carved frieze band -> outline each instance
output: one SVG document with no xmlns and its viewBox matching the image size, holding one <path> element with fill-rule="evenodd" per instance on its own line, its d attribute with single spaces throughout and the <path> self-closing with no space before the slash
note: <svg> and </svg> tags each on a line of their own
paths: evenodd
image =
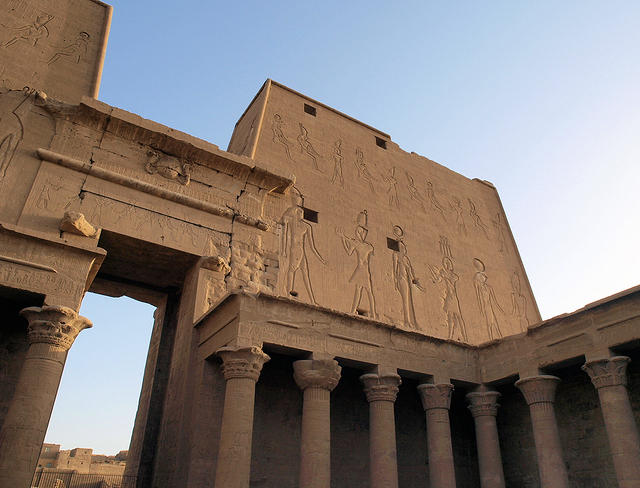
<svg viewBox="0 0 640 488">
<path fill-rule="evenodd" d="M 469 403 L 468 407 L 473 417 L 486 416 L 497 416 L 497 412 L 499 405 L 497 401 L 501 394 L 495 391 L 485 391 L 481 392 L 472 392 L 467 394 L 466 398 Z"/>
<path fill-rule="evenodd" d="M 235 378 L 247 378 L 257 382 L 264 364 L 271 358 L 263 352 L 261 348 L 253 346 L 241 348 L 224 347 L 217 351 L 217 355 L 222 359 L 222 369 L 225 379 L 228 380 Z"/>
<path fill-rule="evenodd" d="M 582 366 L 582 370 L 588 374 L 592 382 L 597 389 L 607 387 L 620 385 L 627 386 L 627 379 L 626 370 L 631 358 L 624 356 L 617 356 L 606 359 L 602 359 L 588 362 Z"/>
<path fill-rule="evenodd" d="M 417 388 L 425 411 L 433 409 L 450 409 L 451 397 L 454 387 L 452 384 L 420 384 Z"/>
<path fill-rule="evenodd" d="M 519 388 L 529 406 L 540 403 L 554 403 L 557 386 L 560 381 L 560 378 L 548 375 L 538 375 L 540 376 L 529 377 L 518 380 L 514 385 Z"/>
<path fill-rule="evenodd" d="M 376 374 L 366 374 L 359 377 L 364 386 L 364 390 L 368 402 L 384 401 L 395 402 L 401 382 L 400 376 L 395 374 L 380 375 Z"/>
<path fill-rule="evenodd" d="M 179 193 L 99 167 L 39 147 L 37 154 L 42 159 L 79 172 L 89 175 L 149 194 L 215 215 L 228 218 L 238 217 L 245 224 L 264 230 L 268 230 L 268 225 L 265 221 L 241 214 L 228 207 L 220 206 Z"/>
<path fill-rule="evenodd" d="M 336 387 L 340 379 L 341 373 L 341 368 L 335 359 L 323 359 L 321 360 L 301 360 L 293 362 L 294 374 L 294 379 L 299 387 L 303 390 L 310 388 L 318 388 L 331 391 Z"/>
<path fill-rule="evenodd" d="M 28 335 L 30 344 L 41 343 L 47 343 L 68 350 L 72 345 L 79 333 L 84 329 L 92 327 L 92 322 L 88 319 L 77 314 L 73 309 L 62 306 L 45 306 L 41 307 L 29 307 L 22 310 L 20 314 L 28 320 Z"/>
</svg>

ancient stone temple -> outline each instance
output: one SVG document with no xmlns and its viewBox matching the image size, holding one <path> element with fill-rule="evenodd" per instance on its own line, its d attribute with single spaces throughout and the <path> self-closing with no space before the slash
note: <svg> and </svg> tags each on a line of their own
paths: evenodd
<svg viewBox="0 0 640 488">
<path fill-rule="evenodd" d="M 640 288 L 632 289 L 547 321 L 542 321 L 496 189 L 487 181 L 467 178 L 421 156 L 403 151 L 385 133 L 268 79 L 238 121 L 227 150 L 96 100 L 110 22 L 111 8 L 96 0 L 1 0 L 0 5 L 0 295 L 0 487 L 29 488 L 66 360 L 76 336 L 93 323 L 77 313 L 87 290 L 112 296 L 126 295 L 157 306 L 126 474 L 136 476 L 138 487 L 373 487 L 640 487 Z"/>
</svg>

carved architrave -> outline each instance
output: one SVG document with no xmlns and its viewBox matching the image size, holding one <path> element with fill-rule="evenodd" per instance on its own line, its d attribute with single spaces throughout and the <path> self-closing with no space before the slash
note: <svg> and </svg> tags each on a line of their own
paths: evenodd
<svg viewBox="0 0 640 488">
<path fill-rule="evenodd" d="M 425 411 L 433 409 L 450 409 L 451 397 L 454 386 L 451 384 L 420 384 L 417 388 Z"/>
<path fill-rule="evenodd" d="M 549 375 L 539 375 L 518 380 L 514 385 L 519 388 L 529 406 L 539 403 L 554 403 L 557 386 L 560 381 L 560 378 Z"/>
<path fill-rule="evenodd" d="M 364 385 L 364 390 L 368 402 L 383 401 L 395 402 L 401 381 L 400 376 L 395 374 L 380 375 L 376 374 L 365 374 L 360 377 L 360 379 Z"/>
<path fill-rule="evenodd" d="M 222 369 L 225 379 L 229 380 L 233 378 L 248 378 L 257 381 L 261 372 L 264 363 L 270 360 L 270 357 L 262 351 L 262 349 L 256 346 L 242 348 L 224 347 L 217 351 L 217 355 L 222 359 Z"/>
<path fill-rule="evenodd" d="M 303 390 L 310 388 L 318 388 L 325 389 L 330 391 L 334 389 L 340 380 L 341 372 L 341 368 L 335 359 L 323 359 L 321 360 L 301 360 L 293 362 L 294 374 L 294 378 L 298 386 Z"/>
<path fill-rule="evenodd" d="M 629 357 L 623 356 L 617 356 L 606 359 L 602 359 L 588 362 L 582 366 L 582 370 L 588 374 L 592 382 L 597 389 L 607 387 L 620 385 L 627 386 L 627 378 L 626 371 L 628 363 L 631 361 Z"/>
<path fill-rule="evenodd" d="M 497 412 L 499 405 L 496 400 L 502 395 L 498 392 L 494 391 L 483 391 L 481 392 L 472 392 L 467 394 L 466 398 L 469 403 L 468 408 L 474 418 L 480 416 L 497 416 Z"/>
<path fill-rule="evenodd" d="M 92 327 L 92 322 L 88 319 L 77 314 L 73 309 L 62 306 L 45 306 L 41 307 L 29 307 L 21 310 L 20 314 L 28 320 L 28 335 L 30 344 L 41 343 L 47 343 L 68 350 L 72 345 L 76 337 L 82 330 Z"/>
</svg>

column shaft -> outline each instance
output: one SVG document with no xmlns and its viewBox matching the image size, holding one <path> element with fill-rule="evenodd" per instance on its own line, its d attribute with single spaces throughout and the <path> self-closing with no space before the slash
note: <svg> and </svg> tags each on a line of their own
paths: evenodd
<svg viewBox="0 0 640 488">
<path fill-rule="evenodd" d="M 455 488 L 456 484 L 449 415 L 450 402 L 453 385 L 447 384 L 423 384 L 418 386 L 426 416 L 427 430 L 427 438 L 429 465 L 430 488 Z"/>
<path fill-rule="evenodd" d="M 541 486 L 548 488 L 568 488 L 568 475 L 562 454 L 562 450 L 554 408 L 555 393 L 559 378 L 553 376 L 541 375 L 534 377 L 525 378 L 516 382 L 516 386 L 520 389 L 529 405 L 537 456 Z"/>
<path fill-rule="evenodd" d="M 640 486 L 640 439 L 637 426 L 631 406 L 626 385 L 626 368 L 630 358 L 619 356 L 614 358 L 588 362 L 582 367 L 590 376 L 594 385 L 597 389 L 619 487 L 624 488 L 632 488 Z"/>
</svg>

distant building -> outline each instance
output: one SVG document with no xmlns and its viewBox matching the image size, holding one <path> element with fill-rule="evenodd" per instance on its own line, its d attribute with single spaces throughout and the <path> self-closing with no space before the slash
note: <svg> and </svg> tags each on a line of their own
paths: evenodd
<svg viewBox="0 0 640 488">
<path fill-rule="evenodd" d="M 69 450 L 61 450 L 59 444 L 44 443 L 42 447 L 36 470 L 49 471 L 55 470 L 63 472 L 73 472 L 81 474 L 123 475 L 126 466 L 126 462 L 128 451 L 121 451 L 114 456 L 110 456 L 99 454 L 94 455 L 92 448 L 77 448 Z"/>
</svg>

